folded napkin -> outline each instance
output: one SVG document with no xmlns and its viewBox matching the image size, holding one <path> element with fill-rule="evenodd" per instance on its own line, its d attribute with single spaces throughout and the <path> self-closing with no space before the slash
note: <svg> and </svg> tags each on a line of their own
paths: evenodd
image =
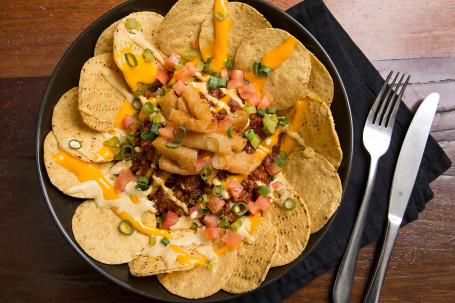
<svg viewBox="0 0 455 303">
<path fill-rule="evenodd" d="M 263 289 L 241 298 L 236 302 L 280 302 L 319 276 L 340 263 L 349 239 L 366 185 L 370 160 L 361 140 L 366 117 L 384 81 L 378 72 L 339 24 L 321 0 L 306 0 L 286 12 L 303 25 L 318 40 L 330 57 L 338 70 L 346 90 L 351 107 L 354 131 L 354 143 L 353 160 L 348 188 L 345 194 L 336 218 L 327 234 L 314 251 L 290 273 Z M 388 199 L 397 158 L 408 127 L 413 116 L 409 109 L 402 103 L 399 109 L 389 150 L 381 159 L 363 236 L 362 247 L 380 239 L 385 229 L 388 206 Z M 431 136 L 427 144 L 413 191 L 404 217 L 402 226 L 416 219 L 427 203 L 434 196 L 428 184 L 433 181 L 451 166 L 451 162 L 442 149 Z"/>
</svg>

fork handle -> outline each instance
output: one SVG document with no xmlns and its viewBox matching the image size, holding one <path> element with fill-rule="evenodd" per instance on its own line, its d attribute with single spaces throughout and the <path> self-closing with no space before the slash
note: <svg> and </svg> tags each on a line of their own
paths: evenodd
<svg viewBox="0 0 455 303">
<path fill-rule="evenodd" d="M 365 219 L 366 219 L 368 207 L 374 186 L 379 158 L 371 157 L 369 173 L 367 184 L 359 212 L 349 241 L 344 255 L 337 274 L 332 295 L 334 303 L 348 303 L 350 299 L 358 254 L 363 232 Z"/>
<path fill-rule="evenodd" d="M 393 248 L 400 226 L 400 224 L 394 223 L 389 220 L 388 222 L 386 234 L 381 251 L 379 259 L 376 264 L 374 273 L 370 282 L 366 296 L 363 302 L 366 303 L 379 303 L 382 289 L 386 272 Z"/>
</svg>

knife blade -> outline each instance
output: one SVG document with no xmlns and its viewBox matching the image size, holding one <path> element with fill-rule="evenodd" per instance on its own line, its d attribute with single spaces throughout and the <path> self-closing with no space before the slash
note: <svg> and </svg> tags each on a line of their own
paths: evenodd
<svg viewBox="0 0 455 303">
<path fill-rule="evenodd" d="M 412 120 L 407 132 L 401 148 L 394 174 L 389 202 L 388 221 L 385 239 L 382 245 L 380 256 L 377 263 L 363 303 L 379 303 L 384 279 L 395 241 L 416 179 L 432 123 L 436 112 L 440 94 L 432 93 L 422 102 Z"/>
</svg>

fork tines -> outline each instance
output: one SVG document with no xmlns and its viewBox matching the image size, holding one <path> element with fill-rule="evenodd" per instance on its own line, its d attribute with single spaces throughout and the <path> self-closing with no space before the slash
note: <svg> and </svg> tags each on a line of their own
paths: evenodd
<svg viewBox="0 0 455 303">
<path fill-rule="evenodd" d="M 370 111 L 370 115 L 374 115 L 373 119 L 373 124 L 379 125 L 382 127 L 393 127 L 393 125 L 402 97 L 410 79 L 409 75 L 404 83 L 403 82 L 405 75 L 403 73 L 398 83 L 396 84 L 398 78 L 401 72 L 397 72 L 391 84 L 389 85 L 390 80 L 394 72 L 395 71 L 391 71 L 387 77 L 383 86 L 379 94 L 376 99 L 374 104 Z M 389 89 L 384 97 L 384 90 L 389 86 Z M 379 112 L 376 109 L 380 106 Z M 398 90 L 400 91 L 397 97 Z M 390 97 L 391 93 L 393 95 Z"/>
</svg>

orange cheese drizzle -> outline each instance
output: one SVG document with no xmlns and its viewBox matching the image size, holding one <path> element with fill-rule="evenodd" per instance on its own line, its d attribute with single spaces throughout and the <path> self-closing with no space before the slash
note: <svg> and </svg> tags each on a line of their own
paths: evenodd
<svg viewBox="0 0 455 303">
<path fill-rule="evenodd" d="M 292 52 L 294 48 L 297 43 L 297 41 L 293 36 L 289 36 L 283 43 L 273 50 L 266 53 L 263 57 L 261 61 L 261 65 L 269 67 L 273 70 L 277 68 L 281 63 L 287 59 Z M 265 82 L 267 78 L 265 77 L 261 77 L 254 75 L 252 71 L 248 71 L 244 77 L 255 86 L 259 96 L 263 95 L 262 89 Z"/>
<path fill-rule="evenodd" d="M 138 62 L 137 66 L 133 67 L 128 64 L 125 57 L 125 53 L 132 53 L 131 48 L 127 47 L 118 52 L 114 52 L 114 60 L 117 66 L 123 73 L 125 79 L 127 83 L 134 93 L 136 90 L 138 83 L 151 84 L 156 81 L 157 68 L 151 63 L 144 60 L 141 55 L 137 54 L 133 54 Z M 131 55 L 128 55 L 128 59 L 130 63 L 134 65 L 134 61 Z"/>
<path fill-rule="evenodd" d="M 294 106 L 293 112 L 295 113 L 294 117 L 291 123 L 289 124 L 288 129 L 291 132 L 298 132 L 298 131 L 304 120 L 308 103 L 308 98 L 303 99 L 305 100 L 298 100 Z M 296 140 L 286 134 L 281 145 L 280 150 L 285 151 L 288 155 L 292 149 L 293 148 Z"/>
<path fill-rule="evenodd" d="M 115 190 L 113 185 L 104 177 L 97 164 L 89 163 L 85 162 L 74 157 L 63 151 L 60 151 L 54 155 L 53 160 L 67 170 L 75 174 L 80 182 L 94 181 L 99 185 L 103 192 L 104 199 L 109 200 L 119 199 L 120 197 Z M 151 236 L 159 236 L 171 238 L 170 234 L 165 230 L 161 230 L 153 227 L 146 226 L 137 221 L 126 212 L 117 213 L 118 208 L 112 207 L 111 209 L 122 219 L 127 219 L 132 223 L 136 230 Z M 137 204 L 137 198 L 136 199 L 131 201 Z"/>
<path fill-rule="evenodd" d="M 215 0 L 215 3 L 213 12 L 214 16 L 215 32 L 215 40 L 210 42 L 205 48 L 201 49 L 201 53 L 205 62 L 209 58 L 211 55 L 214 59 L 210 65 L 213 71 L 220 72 L 225 65 L 225 61 L 227 58 L 227 37 L 229 29 L 232 25 L 229 21 L 227 8 L 225 0 Z M 214 14 L 219 10 L 225 12 L 226 16 L 223 20 L 219 20 Z"/>
<path fill-rule="evenodd" d="M 134 108 L 130 102 L 126 101 L 125 100 L 122 104 L 121 109 L 117 112 L 116 117 L 113 128 L 121 129 L 123 128 L 122 123 L 122 121 L 126 114 L 128 114 L 131 116 L 133 116 L 136 112 L 138 110 L 134 109 Z"/>
</svg>

